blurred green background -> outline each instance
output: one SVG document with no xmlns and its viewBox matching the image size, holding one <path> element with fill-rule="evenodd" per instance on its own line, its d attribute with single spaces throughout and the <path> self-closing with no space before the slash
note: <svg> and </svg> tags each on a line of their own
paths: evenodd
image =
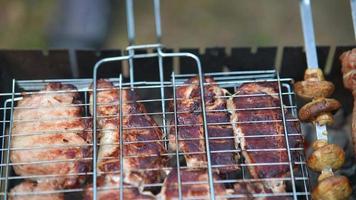
<svg viewBox="0 0 356 200">
<path fill-rule="evenodd" d="M 237 46 L 252 46 L 299 45 L 303 44 L 299 13 L 298 0 L 161 0 L 161 6 L 163 37 L 163 43 L 170 47 L 191 47 L 224 46 L 228 47 Z M 60 1 L 50 0 L 0 0 L 0 49 L 30 49 L 37 48 L 46 49 L 51 48 L 50 37 L 51 31 L 60 17 L 65 17 L 65 10 L 60 11 L 58 5 Z M 349 2 L 348 0 L 313 0 L 312 2 L 317 43 L 323 45 L 354 45 L 354 39 Z M 110 16 L 109 25 L 104 38 L 96 48 L 122 48 L 128 45 L 127 39 L 125 9 L 125 3 L 121 0 L 112 0 L 110 4 Z M 135 0 L 135 8 L 137 43 L 151 43 L 155 41 L 154 32 L 154 24 L 151 0 Z"/>
</svg>

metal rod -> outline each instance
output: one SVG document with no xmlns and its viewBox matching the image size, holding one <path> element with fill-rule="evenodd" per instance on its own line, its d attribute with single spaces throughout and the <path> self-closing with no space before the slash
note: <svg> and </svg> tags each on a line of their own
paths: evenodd
<svg viewBox="0 0 356 200">
<path fill-rule="evenodd" d="M 353 23 L 354 35 L 356 41 L 356 0 L 350 0 L 351 8 L 352 17 Z"/>
<path fill-rule="evenodd" d="M 308 68 L 310 68 L 314 69 L 319 67 L 318 62 L 317 55 L 314 32 L 312 15 L 311 4 L 311 0 L 300 0 L 300 8 L 301 18 L 303 30 L 304 40 L 306 53 L 307 61 Z"/>
<path fill-rule="evenodd" d="M 97 166 L 96 162 L 97 158 L 97 133 L 96 135 L 97 127 L 97 120 L 96 122 L 97 116 L 97 76 L 99 67 L 101 67 L 103 63 L 112 62 L 126 60 L 127 60 L 132 57 L 128 56 L 121 56 L 119 57 L 115 57 L 105 58 L 100 60 L 94 65 L 93 76 L 93 163 L 93 196 L 94 200 L 98 199 L 97 198 Z"/>
<path fill-rule="evenodd" d="M 134 80 L 135 82 L 134 75 L 134 64 L 133 57 L 135 53 L 134 51 L 135 51 L 134 49 L 130 49 L 129 51 L 128 49 L 129 55 L 130 57 L 128 61 L 129 65 L 130 82 L 131 90 L 135 89 L 134 88 Z"/>
<path fill-rule="evenodd" d="M 285 111 L 283 107 L 284 106 L 282 94 L 281 96 L 281 84 L 279 80 L 279 75 L 277 71 L 276 74 L 278 82 L 278 87 L 280 102 L 281 109 L 281 113 L 283 120 L 284 135 L 285 137 L 286 146 L 288 157 L 289 164 L 290 174 L 292 181 L 291 180 L 293 195 L 294 200 L 297 200 L 297 196 L 296 194 L 297 190 L 296 189 L 294 173 L 293 164 L 292 165 L 293 161 L 291 154 L 291 150 L 290 149 L 288 132 L 287 127 L 285 115 Z"/>
<path fill-rule="evenodd" d="M 213 200 L 215 200 L 215 193 L 213 181 L 213 176 L 211 164 L 210 147 L 209 141 L 209 137 L 207 123 L 207 119 L 205 101 L 205 96 L 203 80 L 203 75 L 199 58 L 197 56 L 193 55 L 193 58 L 196 62 L 198 70 L 199 81 L 201 100 L 201 105 L 202 109 L 203 121 L 204 126 L 203 127 L 205 139 L 205 143 L 207 159 L 208 168 L 209 188 L 210 198 Z"/>
<path fill-rule="evenodd" d="M 160 0 L 153 0 L 154 2 L 154 11 L 155 21 L 156 35 L 157 39 L 157 43 L 161 43 L 162 33 L 161 26 L 161 22 L 160 5 Z"/>
<path fill-rule="evenodd" d="M 4 162 L 5 156 L 5 139 L 6 135 L 5 137 L 6 127 L 6 113 L 7 109 L 4 109 L 3 114 L 3 125 L 2 129 L 3 127 L 2 134 L 2 141 L 1 158 L 1 164 L 5 163 Z M 5 100 L 4 104 L 4 108 L 7 108 L 7 104 L 12 102 L 10 101 L 13 99 L 9 99 Z M 0 175 L 3 176 L 4 176 L 3 171 L 3 167 L 1 167 L 1 170 Z M 7 137 L 9 137 L 8 134 Z M 7 145 L 9 145 L 8 143 Z"/>
<path fill-rule="evenodd" d="M 123 130 L 123 109 L 122 90 L 122 74 L 120 74 L 119 93 L 119 120 L 120 134 L 119 132 L 120 138 L 119 137 L 120 143 L 120 181 L 120 199 L 124 199 L 124 195 L 123 180 L 123 162 L 124 147 Z"/>
<path fill-rule="evenodd" d="M 10 155 L 11 139 L 13 124 L 13 117 L 14 107 L 15 91 L 16 83 L 15 79 L 13 79 L 12 83 L 12 87 L 11 104 L 10 119 L 10 123 L 7 144 L 8 142 L 7 147 L 6 163 L 5 172 L 5 189 L 4 194 L 5 192 L 4 199 L 5 200 L 7 199 L 8 183 L 9 171 Z"/>
<path fill-rule="evenodd" d="M 126 0 L 126 6 L 127 24 L 127 29 L 128 35 L 129 45 L 133 45 L 135 42 L 135 28 L 134 13 L 134 9 L 133 0 Z"/>
<path fill-rule="evenodd" d="M 97 127 L 97 71 L 100 64 L 101 63 L 96 63 L 94 67 L 93 78 L 93 122 L 93 158 L 92 162 L 93 168 L 93 174 L 92 178 L 93 188 L 92 193 L 93 191 L 93 200 L 96 200 L 97 198 L 97 168 L 96 164 L 97 158 L 97 135 L 96 133 L 97 129 L 96 125 Z"/>
<path fill-rule="evenodd" d="M 175 141 L 177 146 L 176 149 L 176 157 L 177 167 L 178 191 L 178 198 L 181 199 L 182 199 L 182 195 L 181 186 L 182 186 L 180 173 L 179 148 L 179 140 L 177 122 L 178 124 L 177 115 L 177 107 L 176 92 L 175 79 L 175 75 L 173 71 L 171 76 L 172 80 L 173 90 L 174 110 L 174 122 L 175 128 L 174 126 L 175 132 Z"/>
<path fill-rule="evenodd" d="M 307 59 L 308 69 L 318 69 L 318 61 L 315 42 L 313 26 L 312 12 L 311 7 L 311 0 L 300 0 L 300 7 L 302 23 L 303 29 L 304 39 L 306 50 L 306 55 Z M 318 141 L 319 140 L 327 140 L 327 132 L 326 125 L 319 125 L 319 123 L 315 123 L 315 128 Z"/>
<path fill-rule="evenodd" d="M 163 81 L 164 83 L 164 77 L 163 60 L 161 47 L 156 50 L 158 51 L 159 73 L 160 81 L 161 85 L 160 89 L 161 97 L 161 103 L 162 117 L 163 131 L 164 135 L 164 139 L 166 139 L 168 135 L 167 133 L 166 122 L 166 116 L 165 101 L 162 99 L 165 99 L 165 95 L 164 86 Z M 168 142 L 165 142 L 165 147 L 168 147 Z"/>
</svg>

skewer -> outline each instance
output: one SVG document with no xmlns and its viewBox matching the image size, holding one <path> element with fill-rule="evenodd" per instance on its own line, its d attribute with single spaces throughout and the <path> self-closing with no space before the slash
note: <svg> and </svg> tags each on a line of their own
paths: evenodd
<svg viewBox="0 0 356 200">
<path fill-rule="evenodd" d="M 308 167 L 317 172 L 322 172 L 318 179 L 318 183 L 313 190 L 312 194 L 312 198 L 321 200 L 330 199 L 348 199 L 352 191 L 350 184 L 347 178 L 343 176 L 335 176 L 332 170 L 337 170 L 343 165 L 345 158 L 345 153 L 340 147 L 334 144 L 328 144 L 327 130 L 326 125 L 329 125 L 333 123 L 333 119 L 331 112 L 336 110 L 341 106 L 339 102 L 333 99 L 329 99 L 325 98 L 332 94 L 334 87 L 330 82 L 324 80 L 323 72 L 319 69 L 314 35 L 312 15 L 311 4 L 311 0 L 300 0 L 300 10 L 305 46 L 306 55 L 308 68 L 305 72 L 304 81 L 296 83 L 296 93 L 304 98 L 312 101 L 303 106 L 300 110 L 299 117 L 302 121 L 310 121 L 314 123 L 315 127 L 317 140 L 312 145 L 314 151 L 307 161 Z M 319 89 L 321 85 L 326 86 Z"/>
</svg>

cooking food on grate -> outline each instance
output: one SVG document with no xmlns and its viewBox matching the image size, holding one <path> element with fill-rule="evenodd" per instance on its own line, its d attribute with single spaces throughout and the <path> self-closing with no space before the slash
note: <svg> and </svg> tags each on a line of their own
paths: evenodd
<svg viewBox="0 0 356 200">
<path fill-rule="evenodd" d="M 170 131 L 169 140 L 171 148 L 174 149 L 179 148 L 179 151 L 183 152 L 188 167 L 206 167 L 207 165 L 206 152 L 204 138 L 203 119 L 201 108 L 201 103 L 199 81 L 198 77 L 194 77 L 185 82 L 184 85 L 178 87 L 176 91 L 177 113 L 177 133 L 179 141 L 179 145 L 176 144 L 176 135 L 174 123 L 172 123 L 172 127 Z M 228 91 L 219 87 L 213 79 L 214 78 L 206 77 L 203 82 L 207 83 L 204 89 L 208 128 L 209 141 L 210 151 L 217 151 L 210 154 L 211 158 L 211 163 L 214 169 L 218 169 L 218 172 L 222 174 L 233 173 L 239 170 L 238 161 L 239 155 L 235 150 L 232 127 L 230 123 L 229 114 L 226 108 L 226 95 L 228 95 Z M 223 137 L 218 139 L 217 137 Z"/>
<path fill-rule="evenodd" d="M 163 134 L 161 130 L 152 117 L 148 115 L 146 109 L 142 103 L 137 102 L 138 99 L 134 91 L 124 89 L 122 92 L 122 112 L 123 140 L 124 144 L 123 155 L 123 161 L 124 179 L 125 183 L 131 184 L 138 187 L 147 184 L 158 183 L 164 178 L 165 174 L 163 169 L 167 164 L 167 156 L 164 155 L 166 151 L 162 142 Z M 119 176 L 120 164 L 120 148 L 119 107 L 120 91 L 109 82 L 105 80 L 99 80 L 97 83 L 97 109 L 99 129 L 100 130 L 98 135 L 99 139 L 98 164 L 97 164 L 99 173 L 106 172 L 117 172 L 115 176 Z M 91 105 L 93 105 L 93 96 L 91 93 Z"/>
<path fill-rule="evenodd" d="M 267 188 L 266 187 L 262 182 L 241 182 L 235 184 L 231 194 L 236 196 L 236 198 L 236 200 L 288 200 L 292 198 L 285 196 L 281 196 L 274 194 L 272 190 Z M 235 198 L 231 198 L 231 199 L 235 199 Z"/>
<path fill-rule="evenodd" d="M 179 176 L 178 178 L 178 173 L 177 169 L 172 169 L 165 180 L 163 184 L 161 192 L 158 196 L 158 199 L 166 200 L 177 199 L 179 198 L 179 187 L 181 190 L 181 198 L 198 199 L 210 199 L 209 192 L 209 179 L 207 170 L 203 169 L 190 169 L 184 168 L 186 169 L 179 169 Z M 222 183 L 216 183 L 219 179 L 216 173 L 213 173 L 214 187 L 215 199 L 227 199 L 223 196 L 227 195 L 225 187 Z M 180 177 L 181 186 L 179 184 L 179 177 Z"/>
<path fill-rule="evenodd" d="M 90 170 L 91 162 L 91 150 L 90 146 L 91 138 L 91 127 L 89 121 L 82 118 L 82 108 L 78 99 L 79 94 L 74 86 L 57 83 L 48 83 L 42 91 L 28 95 L 24 95 L 22 100 L 20 100 L 14 110 L 13 120 L 12 137 L 10 157 L 15 173 L 20 176 L 30 176 L 33 181 L 43 182 L 47 182 L 54 185 L 58 188 L 70 188 L 75 187 L 84 182 L 85 175 L 80 176 L 80 173 L 85 173 Z M 26 189 L 27 183 L 22 188 L 21 186 L 16 190 Z"/>
<path fill-rule="evenodd" d="M 254 178 L 258 179 L 267 178 L 278 178 L 286 176 L 290 173 L 289 164 L 284 164 L 289 162 L 287 150 L 287 146 L 285 140 L 284 130 L 280 99 L 278 93 L 278 84 L 275 82 L 264 82 L 262 83 L 248 83 L 242 84 L 228 102 L 228 107 L 232 114 L 231 119 L 236 137 L 236 146 L 240 146 L 242 150 L 242 154 L 248 167 L 250 175 Z M 299 123 L 285 109 L 287 121 L 286 123 L 288 134 L 296 134 L 300 133 Z M 275 192 L 285 192 L 285 183 L 279 180 L 264 181 L 267 188 Z M 294 136 L 289 136 L 289 144 L 291 148 L 301 147 L 302 139 L 298 134 Z M 259 164 L 254 167 L 253 164 Z"/>
<path fill-rule="evenodd" d="M 320 69 L 307 69 L 305 72 L 303 81 L 296 82 L 294 85 L 294 89 L 297 94 L 304 99 L 309 100 L 315 99 L 318 98 L 326 98 L 331 96 L 335 89 L 335 87 L 333 83 L 324 79 L 324 75 Z"/>
<path fill-rule="evenodd" d="M 38 182 L 40 183 L 29 181 L 25 181 L 11 189 L 10 198 L 8 199 L 13 200 L 64 200 L 64 194 L 58 192 L 58 186 L 53 184 L 53 182 Z"/>
<path fill-rule="evenodd" d="M 120 190 L 119 188 L 120 184 L 120 180 L 119 175 L 113 174 L 115 175 L 107 174 L 99 177 L 98 176 L 97 183 L 97 199 L 100 200 L 119 200 L 120 198 Z M 149 192 L 140 192 L 138 188 L 134 186 L 124 183 L 123 197 L 124 199 L 141 200 L 152 200 L 156 198 Z M 92 185 L 89 185 L 86 189 L 84 195 L 84 200 L 93 200 Z"/>
<path fill-rule="evenodd" d="M 343 53 L 340 58 L 342 66 L 341 71 L 342 69 L 343 77 L 343 83 L 346 88 L 352 91 L 352 93 L 354 97 L 354 106 L 352 116 L 352 136 L 354 151 L 354 155 L 356 159 L 356 48 L 351 50 Z"/>
<path fill-rule="evenodd" d="M 348 200 L 350 197 L 352 193 L 352 188 L 348 179 L 344 176 L 339 176 L 335 175 L 337 176 L 332 176 L 324 178 L 324 179 L 319 181 L 315 188 L 313 190 L 312 195 L 312 199 L 323 200 Z"/>
<path fill-rule="evenodd" d="M 307 162 L 308 167 L 312 169 L 314 171 L 321 172 L 326 168 L 330 168 L 334 170 L 341 168 L 344 163 L 345 159 L 345 153 L 342 148 L 335 144 L 325 144 L 322 146 L 316 147 L 308 159 Z"/>
<path fill-rule="evenodd" d="M 302 121 L 307 122 L 309 121 L 316 122 L 321 125 L 332 125 L 334 121 L 333 117 L 334 116 L 330 113 L 337 110 L 341 107 L 341 105 L 338 101 L 334 99 L 324 98 L 319 98 L 314 100 L 304 105 L 299 111 L 299 119 Z"/>
<path fill-rule="evenodd" d="M 334 90 L 334 85 L 330 82 L 325 80 L 322 70 L 318 69 L 306 69 L 304 76 L 304 81 L 300 81 L 294 84 L 296 94 L 301 97 L 308 100 L 313 100 L 306 104 L 300 109 L 299 114 L 299 119 L 302 121 L 317 123 L 322 126 L 323 125 L 333 125 L 334 121 L 332 113 L 340 108 L 341 104 L 336 100 L 327 98 L 331 95 Z"/>
</svg>

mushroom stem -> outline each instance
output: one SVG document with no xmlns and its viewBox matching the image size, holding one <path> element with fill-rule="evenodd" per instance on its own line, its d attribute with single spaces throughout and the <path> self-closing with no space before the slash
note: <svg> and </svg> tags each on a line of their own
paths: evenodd
<svg viewBox="0 0 356 200">
<path fill-rule="evenodd" d="M 325 179 L 329 177 L 334 176 L 334 174 L 331 168 L 329 167 L 324 169 L 323 169 L 319 177 L 318 178 L 318 182 L 320 182 Z"/>
</svg>

